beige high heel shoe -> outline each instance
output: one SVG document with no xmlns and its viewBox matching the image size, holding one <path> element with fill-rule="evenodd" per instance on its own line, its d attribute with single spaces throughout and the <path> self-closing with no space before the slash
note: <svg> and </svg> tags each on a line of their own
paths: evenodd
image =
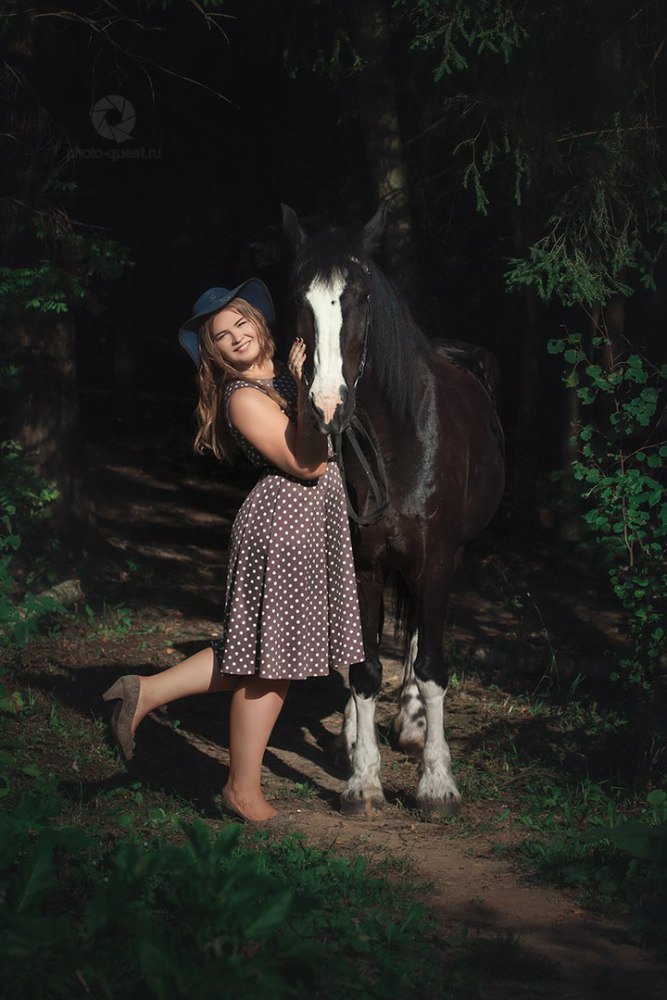
<svg viewBox="0 0 667 1000">
<path fill-rule="evenodd" d="M 115 742 L 126 761 L 132 760 L 135 744 L 131 728 L 135 714 L 141 686 L 141 678 L 137 675 L 125 675 L 117 680 L 101 697 L 106 701 L 118 700 L 113 710 L 110 723 Z"/>
</svg>

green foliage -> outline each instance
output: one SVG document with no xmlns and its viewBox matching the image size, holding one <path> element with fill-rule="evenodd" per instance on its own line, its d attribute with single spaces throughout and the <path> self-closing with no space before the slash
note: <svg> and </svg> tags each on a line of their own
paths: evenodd
<svg viewBox="0 0 667 1000">
<path fill-rule="evenodd" d="M 655 919 L 667 893 L 667 793 L 662 789 L 653 789 L 640 807 L 638 816 L 627 817 L 618 810 L 617 796 L 596 783 L 585 781 L 575 786 L 527 787 L 528 800 L 519 821 L 529 834 L 519 847 L 520 855 L 542 876 L 578 890 L 588 904 L 608 908 L 637 907 L 634 922 L 634 931 L 638 942 L 664 945 L 667 941 L 667 927 L 663 917 Z"/>
<path fill-rule="evenodd" d="M 435 87 L 426 106 L 424 136 L 441 127 L 445 143 L 453 135 L 452 156 L 458 157 L 461 182 L 474 195 L 476 210 L 486 216 L 493 198 L 488 189 L 491 171 L 497 167 L 496 203 L 501 210 L 507 205 L 508 182 L 512 186 L 515 206 L 521 206 L 530 187 L 532 193 L 525 220 L 515 214 L 512 225 L 530 237 L 525 253 L 510 259 L 506 274 L 509 289 L 533 287 L 546 302 L 555 295 L 566 304 L 605 302 L 615 293 L 629 294 L 634 277 L 651 289 L 655 262 L 663 250 L 666 231 L 667 186 L 661 168 L 660 129 L 655 92 L 656 60 L 647 54 L 660 50 L 665 26 L 657 8 L 636 3 L 603 13 L 593 0 L 567 5 L 512 4 L 505 0 L 417 0 L 394 0 L 393 9 L 412 36 L 411 48 L 427 54 Z M 585 38 L 592 59 L 573 56 L 573 38 Z M 609 54 L 618 35 L 623 64 Z M 510 66 L 510 73 L 498 61 L 497 54 Z M 573 58 L 580 68 L 572 73 Z"/>
<path fill-rule="evenodd" d="M 643 688 L 649 694 L 655 691 L 661 672 L 660 660 L 667 632 L 667 492 L 663 473 L 667 465 L 667 443 L 657 438 L 667 375 L 667 365 L 659 369 L 633 351 L 614 356 L 612 345 L 607 336 L 596 336 L 589 348 L 580 334 L 572 334 L 548 343 L 549 352 L 562 355 L 566 365 L 565 384 L 577 392 L 583 411 L 592 414 L 575 429 L 578 451 L 572 470 L 586 504 L 584 519 L 606 556 L 612 586 L 628 617 L 628 629 L 635 646 L 635 655 L 621 662 L 623 680 Z"/>
<path fill-rule="evenodd" d="M 113 241 L 64 232 L 49 233 L 39 229 L 37 233 L 42 251 L 48 253 L 50 244 L 57 238 L 57 255 L 66 257 L 68 266 L 61 266 L 53 259 L 45 259 L 29 267 L 16 268 L 0 267 L 0 318 L 15 309 L 26 309 L 44 313 L 67 314 L 75 303 L 91 303 L 92 279 L 108 280 L 118 277 L 126 267 L 131 267 L 126 248 Z"/>
<path fill-rule="evenodd" d="M 397 986 L 407 986 L 418 974 L 424 996 L 459 997 L 464 976 L 448 973 L 431 951 L 430 926 L 421 907 L 400 891 L 370 874 L 362 858 L 351 861 L 306 846 L 299 837 L 243 844 L 239 825 L 229 825 L 216 835 L 199 819 L 184 826 L 185 843 L 153 847 L 129 841 L 112 852 L 98 834 L 91 834 L 64 822 L 55 782 L 38 777 L 33 791 L 0 817 L 0 958 L 14 997 L 68 997 L 80 991 L 106 996 L 218 997 L 222 986 L 232 996 L 263 997 L 326 996 L 394 997 Z"/>
<path fill-rule="evenodd" d="M 573 183 L 564 190 L 545 226 L 546 234 L 530 246 L 527 258 L 512 258 L 505 273 L 508 290 L 532 287 L 546 304 L 556 296 L 564 305 L 607 303 L 613 295 L 631 295 L 633 274 L 646 288 L 653 289 L 653 265 L 664 244 L 667 203 L 667 187 L 662 177 L 648 177 L 652 169 L 652 157 L 630 127 L 623 127 L 617 119 L 614 128 L 599 133 L 594 140 L 595 154 L 588 150 L 579 154 L 579 182 Z"/>
<path fill-rule="evenodd" d="M 12 441 L 1 441 L 0 446 L 0 646 L 10 642 L 24 646 L 39 630 L 39 621 L 44 614 L 62 609 L 56 600 L 49 596 L 38 597 L 23 588 L 18 588 L 15 573 L 16 559 L 21 550 L 23 537 L 31 532 L 48 515 L 48 507 L 58 496 L 57 490 L 38 476 L 18 444 Z"/>
<path fill-rule="evenodd" d="M 527 35 L 525 28 L 518 22 L 515 5 L 502 0 L 416 0 L 394 0 L 393 6 L 411 21 L 416 32 L 412 47 L 419 50 L 437 50 L 439 61 L 434 71 L 434 78 L 436 82 L 453 72 L 467 69 L 470 64 L 470 55 L 501 54 L 507 64 L 513 51 L 520 47 Z"/>
</svg>

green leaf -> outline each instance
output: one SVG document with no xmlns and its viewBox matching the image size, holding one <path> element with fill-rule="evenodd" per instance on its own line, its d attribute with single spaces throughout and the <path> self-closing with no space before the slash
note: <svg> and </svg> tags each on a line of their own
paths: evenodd
<svg viewBox="0 0 667 1000">
<path fill-rule="evenodd" d="M 293 904 L 293 894 L 290 889 L 277 892 L 270 904 L 264 905 L 261 911 L 255 919 L 245 926 L 246 933 L 249 939 L 253 939 L 266 937 L 285 923 Z"/>
<path fill-rule="evenodd" d="M 642 860 L 652 861 L 663 865 L 667 860 L 667 820 L 657 826 L 652 826 L 640 820 L 630 819 L 613 828 L 606 827 L 589 838 L 593 840 L 606 839 L 620 850 Z"/>
<path fill-rule="evenodd" d="M 16 912 L 21 913 L 28 911 L 38 902 L 55 891 L 58 887 L 58 882 L 55 876 L 52 847 L 45 835 L 40 835 L 20 868 L 13 887 L 12 895 Z"/>
<path fill-rule="evenodd" d="M 143 941 L 140 946 L 140 957 L 141 967 L 151 992 L 160 1000 L 168 1000 L 186 995 L 183 990 L 186 980 L 184 973 L 188 967 L 183 954 L 179 955 L 179 964 L 173 961 L 167 949 L 159 946 L 149 941 Z"/>
</svg>

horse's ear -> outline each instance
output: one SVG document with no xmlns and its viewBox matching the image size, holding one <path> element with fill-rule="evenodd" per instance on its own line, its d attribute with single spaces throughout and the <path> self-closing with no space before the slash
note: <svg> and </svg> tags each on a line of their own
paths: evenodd
<svg viewBox="0 0 667 1000">
<path fill-rule="evenodd" d="M 281 203 L 283 231 L 295 248 L 299 247 L 306 241 L 307 237 L 294 210 L 285 204 Z"/>
<path fill-rule="evenodd" d="M 387 201 L 382 201 L 374 215 L 361 232 L 361 237 L 363 248 L 370 256 L 378 249 L 381 243 L 385 228 L 387 211 Z"/>
</svg>

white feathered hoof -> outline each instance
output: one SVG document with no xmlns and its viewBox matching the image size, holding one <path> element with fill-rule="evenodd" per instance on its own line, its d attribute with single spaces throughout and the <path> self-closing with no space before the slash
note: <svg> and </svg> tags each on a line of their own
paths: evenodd
<svg viewBox="0 0 667 1000">
<path fill-rule="evenodd" d="M 422 818 L 426 821 L 434 821 L 442 818 L 459 816 L 461 809 L 461 798 L 452 795 L 441 798 L 426 797 L 417 799 Z"/>
<path fill-rule="evenodd" d="M 344 791 L 341 795 L 340 800 L 340 810 L 343 815 L 347 817 L 362 817 L 372 818 L 378 815 L 380 811 L 384 808 L 385 800 L 382 794 L 376 794 L 366 797 L 361 793 Z"/>
</svg>

